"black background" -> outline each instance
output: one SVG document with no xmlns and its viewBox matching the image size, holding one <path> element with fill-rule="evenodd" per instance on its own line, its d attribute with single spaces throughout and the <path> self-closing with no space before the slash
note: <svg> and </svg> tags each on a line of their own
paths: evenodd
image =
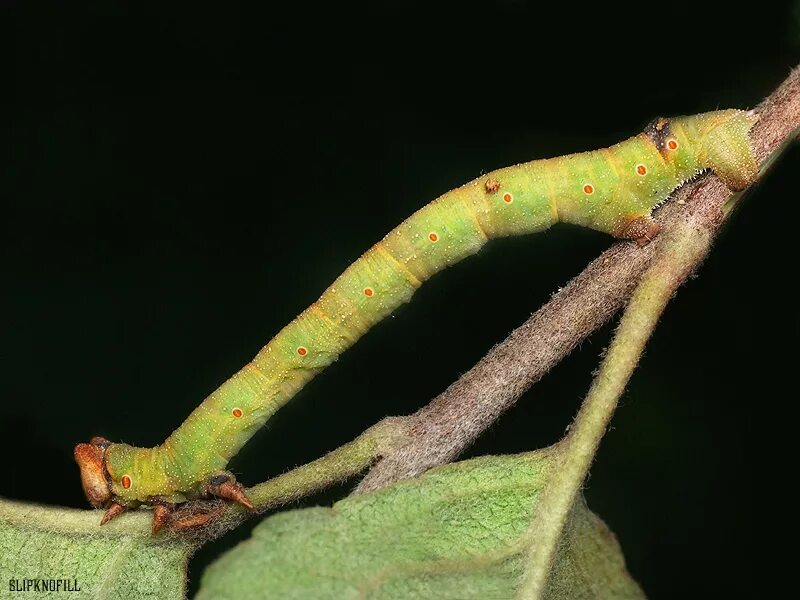
<svg viewBox="0 0 800 600">
<path fill-rule="evenodd" d="M 0 148 L 0 253 L 2 264 L 0 395 L 0 450 L 4 459 L 0 496 L 84 508 L 72 446 L 95 434 L 140 445 L 156 445 L 208 394 L 309 303 L 358 255 L 409 214 L 441 193 L 489 170 L 526 160 L 604 146 L 635 133 L 654 116 L 754 105 L 783 79 L 799 57 L 800 9 L 774 2 L 744 11 L 713 3 L 587 7 L 565 2 L 548 8 L 523 2 L 374 2 L 371 6 L 290 4 L 257 9 L 233 3 L 145 8 L 122 2 L 3 4 L 2 21 L 10 26 Z M 784 487 L 794 462 L 792 419 L 783 418 L 795 395 L 797 317 L 788 284 L 796 273 L 797 172 L 799 152 L 795 147 L 749 197 L 728 227 L 698 277 L 671 304 L 605 438 L 585 490 L 590 505 L 619 536 L 631 571 L 651 598 L 759 596 L 774 577 L 768 551 L 784 534 Z M 560 225 L 546 234 L 499 241 L 426 284 L 411 303 L 375 329 L 279 413 L 231 464 L 245 484 L 254 484 L 346 442 L 384 416 L 411 413 L 445 388 L 611 242 L 605 235 Z M 527 451 L 558 440 L 578 406 L 610 335 L 610 326 L 597 333 L 533 389 L 470 450 L 469 455 Z M 206 563 L 248 533 L 245 528 L 205 548 L 190 566 L 193 587 Z M 343 485 L 302 504 L 331 503 L 350 489 Z"/>
</svg>

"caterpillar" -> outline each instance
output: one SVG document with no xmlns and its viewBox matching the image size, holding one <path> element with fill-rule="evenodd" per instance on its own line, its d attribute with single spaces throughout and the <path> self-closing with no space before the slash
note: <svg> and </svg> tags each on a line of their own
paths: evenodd
<svg viewBox="0 0 800 600">
<path fill-rule="evenodd" d="M 241 484 L 224 468 L 256 431 L 309 381 L 371 328 L 412 296 L 418 286 L 437 272 L 477 251 L 491 238 L 543 231 L 558 221 L 581 225 L 645 245 L 660 231 L 650 212 L 685 181 L 710 168 L 732 192 L 744 189 L 756 179 L 759 171 L 747 137 L 756 117 L 742 110 L 722 110 L 690 116 L 656 119 L 640 134 L 608 148 L 519 164 L 489 173 L 443 195 L 417 211 L 350 265 L 318 299 L 283 329 L 246 365 L 203 401 L 162 444 L 153 448 L 141 448 L 96 437 L 75 447 L 74 456 L 79 466 L 84 493 L 92 506 L 106 509 L 101 525 L 127 510 L 145 504 L 153 507 L 153 533 L 158 531 L 178 504 L 201 497 L 221 497 L 254 509 Z"/>
</svg>

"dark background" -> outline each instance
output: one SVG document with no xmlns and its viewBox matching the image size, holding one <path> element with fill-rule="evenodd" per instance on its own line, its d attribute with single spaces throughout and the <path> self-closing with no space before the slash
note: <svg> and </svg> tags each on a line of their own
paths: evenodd
<svg viewBox="0 0 800 600">
<path fill-rule="evenodd" d="M 800 9 L 789 4 L 764 3 L 753 10 L 730 9 L 727 3 L 589 8 L 566 2 L 549 7 L 523 2 L 375 2 L 369 7 L 300 4 L 256 9 L 233 3 L 148 9 L 122 2 L 2 4 L 2 23 L 10 26 L 0 136 L 0 251 L 3 283 L 0 301 L 0 451 L 4 457 L 0 496 L 84 508 L 72 446 L 95 434 L 140 445 L 157 445 L 207 395 L 308 304 L 358 255 L 413 211 L 441 193 L 499 166 L 608 145 L 636 133 L 654 116 L 754 105 L 783 79 L 800 56 Z M 775 577 L 769 551 L 786 533 L 780 508 L 795 459 L 792 422 L 784 413 L 794 401 L 798 324 L 793 293 L 785 288 L 796 274 L 797 171 L 800 154 L 795 147 L 747 199 L 701 271 L 669 307 L 604 441 L 586 488 L 589 504 L 619 536 L 631 572 L 651 597 L 758 597 Z M 277 415 L 231 464 L 245 484 L 255 484 L 344 443 L 384 416 L 410 413 L 438 394 L 612 241 L 604 235 L 560 225 L 544 235 L 502 240 L 429 282 L 396 315 L 377 327 Z M 557 441 L 579 405 L 610 334 L 611 326 L 597 333 L 533 389 L 470 450 L 470 455 L 527 451 Z M 193 587 L 207 562 L 248 533 L 247 527 L 204 549 L 190 566 Z M 348 492 L 344 485 L 301 504 L 330 503 Z"/>
</svg>

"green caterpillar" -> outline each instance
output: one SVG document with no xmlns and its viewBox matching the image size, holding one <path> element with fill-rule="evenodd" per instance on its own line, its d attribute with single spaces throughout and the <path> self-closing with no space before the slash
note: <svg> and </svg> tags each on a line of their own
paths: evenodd
<svg viewBox="0 0 800 600">
<path fill-rule="evenodd" d="M 140 448 L 96 438 L 75 448 L 84 490 L 92 506 L 108 508 L 100 524 L 141 503 L 154 506 L 154 533 L 166 521 L 177 503 L 204 496 L 224 497 L 253 508 L 243 489 L 225 469 L 229 461 L 270 416 L 368 330 L 411 297 L 420 284 L 444 268 L 478 251 L 491 238 L 542 231 L 559 221 L 581 225 L 644 244 L 659 232 L 649 213 L 677 187 L 704 169 L 712 169 L 730 190 L 743 190 L 757 178 L 758 170 L 747 136 L 755 118 L 751 112 L 725 110 L 655 121 L 640 134 L 606 149 L 529 162 L 498 170 L 447 193 L 416 212 L 354 262 L 313 304 L 282 330 L 247 365 L 211 394 L 161 446 Z"/>
</svg>

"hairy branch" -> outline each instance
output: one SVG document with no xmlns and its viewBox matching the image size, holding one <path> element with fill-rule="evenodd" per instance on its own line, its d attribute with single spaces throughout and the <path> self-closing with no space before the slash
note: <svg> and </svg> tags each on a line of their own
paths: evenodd
<svg viewBox="0 0 800 600">
<path fill-rule="evenodd" d="M 515 403 L 519 397 L 589 335 L 602 325 L 626 303 L 637 283 L 657 252 L 658 243 L 640 249 L 631 243 L 619 242 L 602 254 L 503 342 L 491 350 L 482 360 L 424 408 L 408 417 L 408 440 L 384 456 L 363 479 L 356 491 L 360 493 L 384 487 L 396 481 L 415 476 L 436 465 L 451 461 L 466 448 L 501 414 Z M 682 187 L 656 215 L 665 235 L 683 223 L 707 231 L 712 243 L 723 220 L 723 208 L 732 195 L 713 174 L 707 174 Z M 754 153 L 760 164 L 764 164 L 800 129 L 800 69 L 795 68 L 783 84 L 755 109 L 760 119 L 751 132 Z"/>
<path fill-rule="evenodd" d="M 283 474 L 248 489 L 248 497 L 255 506 L 257 513 L 263 513 L 323 489 L 365 471 L 382 455 L 386 455 L 405 438 L 407 422 L 404 418 L 386 418 L 369 428 L 352 441 L 311 462 L 295 468 Z M 204 526 L 188 534 L 199 542 L 220 536 L 254 514 L 245 510 L 240 504 L 218 501 L 201 501 L 182 504 L 171 517 L 172 526 L 192 521 L 198 513 L 214 513 L 217 517 L 200 523 Z M 179 536 L 187 535 L 185 531 L 180 531 Z"/>
</svg>

